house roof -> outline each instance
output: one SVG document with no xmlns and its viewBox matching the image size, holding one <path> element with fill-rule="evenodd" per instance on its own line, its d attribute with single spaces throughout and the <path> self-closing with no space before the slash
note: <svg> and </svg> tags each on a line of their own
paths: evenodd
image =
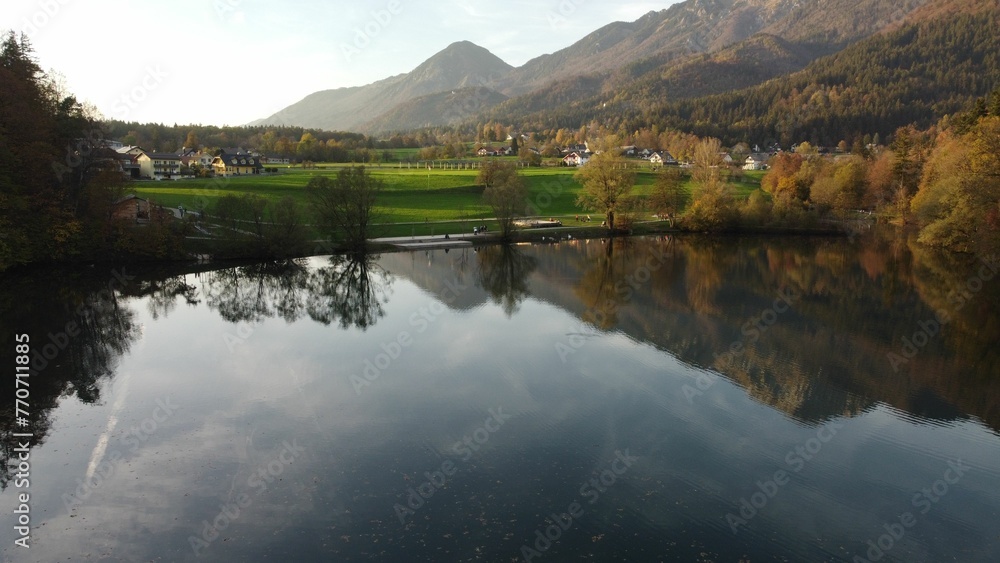
<svg viewBox="0 0 1000 563">
<path fill-rule="evenodd" d="M 170 153 L 145 153 L 145 155 L 151 159 L 158 160 L 173 160 L 180 161 L 181 157 L 176 154 Z"/>
<path fill-rule="evenodd" d="M 114 202 L 113 205 L 118 205 L 126 202 L 132 200 L 142 201 L 144 202 L 148 201 L 144 198 L 141 198 L 134 194 L 130 194 L 123 197 Z"/>
<path fill-rule="evenodd" d="M 253 157 L 246 153 L 242 154 L 227 154 L 223 153 L 213 159 L 213 164 L 218 161 L 227 166 L 245 166 L 262 167 L 262 165 L 259 158 Z"/>
</svg>

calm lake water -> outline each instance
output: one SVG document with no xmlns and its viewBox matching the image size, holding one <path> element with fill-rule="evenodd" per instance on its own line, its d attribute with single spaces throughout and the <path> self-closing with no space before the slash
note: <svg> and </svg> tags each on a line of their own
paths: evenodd
<svg viewBox="0 0 1000 563">
<path fill-rule="evenodd" d="M 1000 562 L 1000 279 L 989 266 L 933 253 L 909 243 L 868 236 L 864 239 L 658 238 L 389 254 L 360 263 L 326 257 L 276 264 L 189 268 L 185 273 L 99 267 L 5 275 L 0 292 L 4 361 L 3 456 L 9 465 L 0 499 L 0 537 L 4 561 L 871 561 Z M 29 334 L 36 371 L 30 376 L 29 425 L 15 420 L 14 335 Z M 18 547 L 17 518 L 30 518 L 30 550 Z M 20 454 L 29 456 L 30 476 L 17 477 Z M 32 433 L 27 449 L 11 433 Z"/>
</svg>

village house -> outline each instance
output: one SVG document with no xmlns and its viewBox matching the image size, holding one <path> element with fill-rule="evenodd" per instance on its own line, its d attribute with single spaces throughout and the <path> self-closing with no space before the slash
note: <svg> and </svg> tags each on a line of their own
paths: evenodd
<svg viewBox="0 0 1000 563">
<path fill-rule="evenodd" d="M 648 158 L 653 166 L 661 166 L 665 165 L 674 166 L 678 164 L 678 162 L 667 150 L 662 152 L 655 152 Z"/>
<path fill-rule="evenodd" d="M 512 147 L 503 147 L 495 149 L 491 147 L 482 147 L 477 151 L 477 155 L 481 157 L 500 156 L 509 156 L 513 155 L 513 151 Z"/>
<path fill-rule="evenodd" d="M 563 158 L 564 165 L 569 166 L 580 166 L 584 165 L 589 162 L 589 158 L 582 154 L 577 152 L 573 152 Z"/>
<path fill-rule="evenodd" d="M 124 178 L 128 179 L 137 180 L 141 178 L 141 166 L 138 161 L 138 157 L 129 154 L 117 153 L 116 158 L 120 169 Z"/>
<path fill-rule="evenodd" d="M 181 174 L 182 162 L 180 157 L 175 154 L 169 153 L 143 153 L 136 158 L 140 168 L 140 177 L 147 179 L 158 180 L 167 180 L 180 178 Z"/>
<path fill-rule="evenodd" d="M 145 152 L 141 147 L 135 146 L 123 146 L 115 149 L 117 153 L 122 154 L 133 156 L 137 157 Z"/>
<path fill-rule="evenodd" d="M 210 154 L 194 149 L 182 148 L 178 153 L 178 155 L 185 166 L 191 167 L 197 165 L 207 169 L 211 167 L 214 157 Z"/>
<path fill-rule="evenodd" d="M 765 153 L 755 153 L 748 156 L 744 164 L 743 169 L 747 171 L 757 171 L 766 169 L 767 163 L 769 160 L 769 156 Z"/>
<path fill-rule="evenodd" d="M 149 201 L 133 194 L 124 197 L 114 202 L 111 208 L 112 219 L 125 220 L 137 223 L 148 221 L 150 209 Z"/>
<path fill-rule="evenodd" d="M 263 170 L 261 159 L 242 149 L 234 148 L 229 149 L 223 149 L 221 153 L 213 159 L 212 164 L 214 171 L 217 176 L 233 176 L 261 174 Z"/>
</svg>

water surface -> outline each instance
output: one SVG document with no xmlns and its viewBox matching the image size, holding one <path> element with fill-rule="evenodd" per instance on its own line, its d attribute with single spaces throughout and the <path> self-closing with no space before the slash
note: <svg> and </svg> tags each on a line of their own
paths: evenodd
<svg viewBox="0 0 1000 563">
<path fill-rule="evenodd" d="M 1000 560 L 1000 356 L 998 352 L 1000 284 L 989 267 L 876 237 L 861 239 L 657 238 L 392 254 L 360 262 L 328 257 L 236 267 L 203 266 L 180 271 L 40 270 L 5 276 L 0 295 L 5 365 L 13 365 L 13 334 L 28 333 L 39 355 L 31 381 L 30 488 L 17 487 L 16 466 L 5 474 L 0 508 L 6 522 L 13 523 L 20 493 L 31 492 L 31 550 L 17 548 L 12 524 L 0 528 L 5 560 L 414 561 L 995 561 Z M 3 409 L 4 458 L 17 458 L 13 408 Z M 14 397 L 12 377 L 4 381 L 6 397 Z"/>
</svg>

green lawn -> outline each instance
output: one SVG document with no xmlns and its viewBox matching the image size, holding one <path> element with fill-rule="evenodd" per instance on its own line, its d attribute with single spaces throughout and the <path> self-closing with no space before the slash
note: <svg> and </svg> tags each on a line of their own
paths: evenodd
<svg viewBox="0 0 1000 563">
<path fill-rule="evenodd" d="M 419 226 L 421 234 L 430 233 L 432 228 L 437 232 L 460 232 L 468 225 L 481 223 L 472 220 L 491 216 L 490 209 L 482 202 L 482 188 L 474 184 L 478 170 L 457 170 L 410 168 L 393 163 L 368 167 L 371 173 L 385 182 L 386 221 L 393 223 L 428 223 L 424 226 L 401 225 L 391 234 L 411 234 Z M 274 199 L 291 196 L 306 210 L 305 186 L 313 176 L 336 174 L 337 169 L 349 165 L 321 164 L 314 169 L 288 168 L 281 167 L 277 175 L 257 176 L 209 180 L 205 179 L 170 182 L 143 182 L 135 184 L 135 193 L 167 207 L 182 205 L 188 209 L 197 209 L 202 201 L 211 209 L 217 199 L 225 195 L 251 193 Z M 576 200 L 581 187 L 574 177 L 575 169 L 559 167 L 522 169 L 528 189 L 530 204 L 538 216 L 562 218 L 566 222 L 578 214 L 590 214 L 598 221 L 603 220 L 602 214 L 576 206 Z M 648 170 L 638 170 L 636 180 L 635 194 L 642 196 L 650 194 L 655 181 L 655 172 Z M 745 197 L 758 188 L 763 173 L 746 173 L 742 182 L 734 186 L 739 197 Z M 450 227 L 433 227 L 429 224 L 436 221 L 458 221 Z M 687 190 L 693 188 L 688 181 Z"/>
</svg>

